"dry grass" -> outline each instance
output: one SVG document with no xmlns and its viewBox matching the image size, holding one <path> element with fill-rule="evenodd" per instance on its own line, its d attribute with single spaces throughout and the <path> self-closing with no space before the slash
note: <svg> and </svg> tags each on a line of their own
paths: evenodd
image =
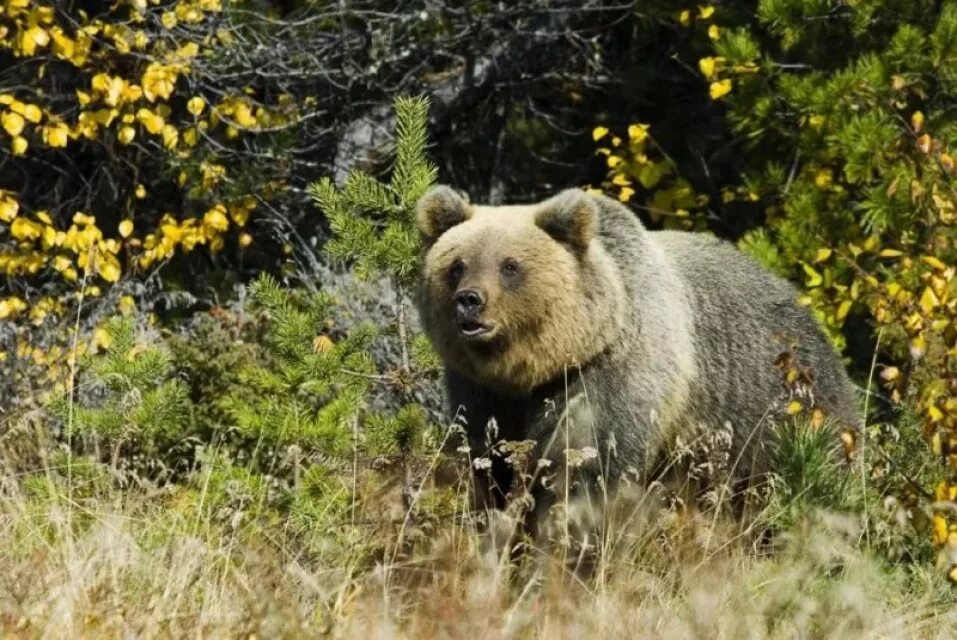
<svg viewBox="0 0 957 640">
<path fill-rule="evenodd" d="M 951 637 L 957 615 L 945 585 L 898 570 L 860 550 L 858 527 L 852 517 L 818 514 L 778 537 L 774 550 L 727 519 L 666 509 L 646 494 L 622 498 L 605 515 L 605 534 L 595 539 L 587 571 L 567 548 L 529 554 L 515 564 L 493 533 L 479 534 L 473 522 L 446 522 L 418 534 L 415 544 L 398 554 L 387 539 L 371 560 L 364 550 L 306 554 L 280 523 L 248 522 L 235 528 L 212 521 L 195 509 L 178 507 L 178 495 L 109 489 L 83 500 L 26 490 L 19 478 L 4 479 L 0 516 L 0 625 L 4 637 L 365 637 L 456 638 L 571 637 L 634 638 Z"/>
</svg>

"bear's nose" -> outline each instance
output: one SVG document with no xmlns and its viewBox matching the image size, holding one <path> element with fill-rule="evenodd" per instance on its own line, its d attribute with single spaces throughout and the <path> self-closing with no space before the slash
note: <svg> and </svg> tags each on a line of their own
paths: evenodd
<svg viewBox="0 0 957 640">
<path fill-rule="evenodd" d="M 473 289 L 467 289 L 456 292 L 454 296 L 457 311 L 460 315 L 468 317 L 475 315 L 484 307 L 485 301 L 481 293 Z"/>
</svg>

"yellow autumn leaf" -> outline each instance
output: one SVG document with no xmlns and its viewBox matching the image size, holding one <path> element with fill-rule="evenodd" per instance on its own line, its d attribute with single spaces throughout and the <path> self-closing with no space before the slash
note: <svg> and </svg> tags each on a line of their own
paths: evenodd
<svg viewBox="0 0 957 640">
<path fill-rule="evenodd" d="M 909 350 L 911 357 L 915 360 L 921 359 L 926 352 L 927 344 L 926 340 L 923 335 L 918 335 L 910 341 Z M 939 420 L 943 418 L 942 412 L 935 406 L 931 406 L 928 410 L 928 414 L 932 420 Z"/>
<path fill-rule="evenodd" d="M 179 139 L 179 134 L 176 128 L 173 125 L 167 124 L 162 128 L 162 136 L 164 147 L 168 149 L 174 149 Z"/>
<path fill-rule="evenodd" d="M 942 545 L 947 541 L 949 530 L 948 523 L 945 517 L 940 514 L 934 514 L 932 522 L 933 522 L 933 541 L 937 546 Z"/>
<path fill-rule="evenodd" d="M 149 64 L 147 68 L 142 75 L 141 82 L 143 93 L 150 102 L 155 102 L 157 98 L 166 99 L 171 95 L 174 89 L 177 73 L 174 68 L 154 62 Z"/>
<path fill-rule="evenodd" d="M 13 296 L 0 300 L 0 319 L 4 319 L 15 316 L 20 312 L 27 308 L 27 305 L 21 298 Z"/>
<path fill-rule="evenodd" d="M 915 111 L 911 117 L 911 125 L 915 133 L 920 133 L 923 128 L 925 117 L 924 119 L 924 114 L 920 111 Z"/>
<path fill-rule="evenodd" d="M 802 267 L 806 274 L 805 285 L 809 288 L 813 288 L 821 285 L 823 281 L 823 276 L 816 270 L 807 263 L 802 263 Z"/>
<path fill-rule="evenodd" d="M 707 31 L 708 37 L 712 40 L 718 40 L 721 36 L 722 30 L 719 26 L 715 25 L 710 25 Z"/>
<path fill-rule="evenodd" d="M 248 104 L 242 103 L 236 106 L 234 116 L 236 123 L 245 128 L 252 128 L 256 126 L 257 122 L 255 118 L 252 114 L 251 108 Z"/>
<path fill-rule="evenodd" d="M 922 256 L 921 261 L 936 270 L 940 271 L 944 271 L 946 268 L 946 264 L 937 258 L 933 256 Z"/>
<path fill-rule="evenodd" d="M 0 189 L 0 221 L 9 223 L 15 218 L 19 210 L 19 202 L 7 193 Z"/>
<path fill-rule="evenodd" d="M 68 142 L 69 128 L 66 124 L 61 122 L 46 126 L 41 129 L 42 138 L 45 144 L 51 147 L 58 148 L 66 147 Z"/>
<path fill-rule="evenodd" d="M 186 145 L 190 147 L 194 147 L 198 142 L 198 132 L 196 127 L 190 127 L 183 132 L 183 140 Z"/>
<path fill-rule="evenodd" d="M 90 347 L 95 353 L 108 348 L 112 342 L 109 332 L 103 327 L 98 327 L 94 329 L 90 342 Z"/>
<path fill-rule="evenodd" d="M 199 96 L 195 96 L 188 101 L 186 106 L 188 111 L 194 116 L 198 116 L 202 113 L 204 109 L 206 104 L 204 99 Z"/>
<path fill-rule="evenodd" d="M 14 136 L 11 142 L 11 150 L 13 154 L 17 156 L 24 155 L 29 146 L 27 140 L 20 136 Z"/>
<path fill-rule="evenodd" d="M 630 177 L 622 173 L 616 173 L 612 179 L 612 183 L 618 186 L 630 186 L 631 182 Z"/>
<path fill-rule="evenodd" d="M 879 252 L 878 256 L 884 258 L 894 258 L 902 256 L 903 252 L 899 250 L 893 249 L 884 249 Z"/>
<path fill-rule="evenodd" d="M 118 281 L 121 275 L 121 268 L 118 259 L 114 256 L 108 253 L 98 253 L 96 264 L 96 269 L 101 278 L 109 282 L 114 283 Z"/>
<path fill-rule="evenodd" d="M 135 299 L 130 295 L 124 295 L 118 300 L 117 307 L 120 313 L 125 316 L 132 314 L 136 308 Z"/>
<path fill-rule="evenodd" d="M 136 133 L 134 128 L 127 125 L 120 128 L 117 134 L 117 138 L 120 143 L 126 145 L 132 142 L 135 137 Z"/>
<path fill-rule="evenodd" d="M 837 320 L 841 321 L 845 320 L 853 304 L 851 300 L 844 300 L 839 306 L 837 310 L 835 315 Z"/>
<path fill-rule="evenodd" d="M 628 202 L 634 194 L 635 190 L 630 187 L 624 187 L 619 191 L 618 199 L 622 202 Z"/>
<path fill-rule="evenodd" d="M 49 249 L 56 245 L 56 241 L 58 236 L 58 233 L 54 227 L 50 226 L 45 226 L 42 233 L 43 247 L 45 249 Z"/>
<path fill-rule="evenodd" d="M 64 60 L 73 61 L 76 48 L 76 42 L 70 38 L 58 27 L 55 27 L 49 31 L 54 43 L 53 51 L 59 57 Z"/>
<path fill-rule="evenodd" d="M 709 95 L 712 100 L 719 100 L 732 91 L 732 79 L 724 79 L 716 82 L 712 82 L 709 87 Z"/>
<path fill-rule="evenodd" d="M 816 251 L 815 257 L 813 261 L 816 264 L 824 262 L 829 259 L 833 252 L 831 248 L 821 248 Z"/>
<path fill-rule="evenodd" d="M 225 207 L 221 204 L 217 204 L 203 215 L 203 225 L 212 229 L 219 231 L 224 231 L 228 229 L 229 223 L 226 213 Z"/>
<path fill-rule="evenodd" d="M 705 5 L 703 6 L 699 5 L 699 18 L 703 20 L 709 19 L 715 12 L 715 7 L 712 5 Z"/>
<path fill-rule="evenodd" d="M 25 124 L 25 120 L 19 113 L 8 112 L 0 115 L 0 124 L 10 136 L 18 136 L 23 131 Z"/>
<path fill-rule="evenodd" d="M 107 127 L 111 125 L 113 121 L 119 114 L 118 110 L 114 108 L 108 109 L 99 109 L 91 114 L 93 118 L 98 124 Z"/>
<path fill-rule="evenodd" d="M 702 74 L 706 79 L 711 80 L 715 77 L 718 68 L 723 60 L 721 57 L 709 57 L 711 56 L 699 59 L 698 66 Z"/>
<path fill-rule="evenodd" d="M 199 52 L 199 47 L 195 42 L 190 42 L 178 48 L 172 55 L 171 59 L 178 61 L 183 62 L 197 56 Z"/>
<path fill-rule="evenodd" d="M 633 124 L 628 127 L 628 132 L 629 140 L 634 143 L 642 143 L 648 136 L 649 125 L 643 124 Z"/>
<path fill-rule="evenodd" d="M 109 83 L 103 97 L 105 103 L 110 106 L 118 106 L 120 103 L 126 86 L 126 82 L 122 78 L 116 77 L 109 78 Z"/>
<path fill-rule="evenodd" d="M 49 33 L 38 25 L 35 25 L 21 32 L 20 37 L 20 48 L 23 54 L 27 56 L 35 55 L 37 49 L 47 46 L 50 40 Z"/>
<path fill-rule="evenodd" d="M 931 287 L 926 287 L 919 301 L 922 308 L 926 314 L 929 314 L 941 304 L 939 299 Z"/>
<path fill-rule="evenodd" d="M 41 237 L 43 230 L 43 225 L 23 217 L 18 217 L 10 224 L 10 233 L 16 240 L 33 240 Z"/>
<path fill-rule="evenodd" d="M 76 212 L 72 218 L 72 222 L 77 225 L 86 226 L 95 225 L 95 221 L 96 222 L 94 217 L 81 212 Z"/>
<path fill-rule="evenodd" d="M 944 152 L 939 155 L 938 159 L 942 167 L 947 173 L 952 174 L 957 170 L 957 161 L 955 161 L 954 157 L 948 153 Z"/>
<path fill-rule="evenodd" d="M 603 126 L 598 126 L 593 129 L 592 134 L 593 141 L 597 141 L 603 138 L 609 133 L 609 129 Z"/>
<path fill-rule="evenodd" d="M 678 15 L 678 22 L 682 25 L 686 26 L 690 24 L 691 18 L 691 14 L 690 10 L 682 10 Z"/>
<path fill-rule="evenodd" d="M 118 228 L 119 233 L 122 238 L 126 238 L 130 236 L 134 228 L 133 220 L 129 219 L 125 219 L 119 223 Z"/>
<path fill-rule="evenodd" d="M 161 133 L 165 125 L 164 119 L 159 115 L 146 108 L 142 108 L 137 111 L 136 118 L 146 129 L 150 133 L 155 135 Z"/>
<path fill-rule="evenodd" d="M 34 124 L 40 123 L 43 114 L 41 109 L 37 105 L 31 104 L 27 104 L 15 102 L 11 106 L 11 110 L 20 115 L 28 121 Z"/>
</svg>

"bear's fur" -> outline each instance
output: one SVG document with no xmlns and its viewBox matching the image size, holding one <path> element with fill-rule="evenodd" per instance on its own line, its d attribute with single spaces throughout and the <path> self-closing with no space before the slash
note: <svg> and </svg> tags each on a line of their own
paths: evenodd
<svg viewBox="0 0 957 640">
<path fill-rule="evenodd" d="M 704 234 L 646 230 L 630 210 L 610 199 L 570 189 L 537 205 L 492 207 L 473 205 L 451 188 L 438 186 L 425 195 L 416 210 L 425 249 L 418 305 L 424 329 L 444 362 L 450 411 L 464 419 L 474 456 L 483 457 L 497 440 L 536 440 L 538 454 L 560 459 L 565 448 L 595 447 L 603 476 L 612 483 L 630 468 L 648 475 L 675 444 L 722 428 L 728 431 L 734 479 L 746 481 L 765 471 L 761 454 L 769 421 L 781 412 L 786 390 L 780 358 L 790 351 L 806 372 L 816 405 L 848 427 L 859 426 L 853 390 L 839 359 L 790 284 L 766 271 L 729 244 Z M 507 483 L 499 468 L 496 481 Z"/>
</svg>

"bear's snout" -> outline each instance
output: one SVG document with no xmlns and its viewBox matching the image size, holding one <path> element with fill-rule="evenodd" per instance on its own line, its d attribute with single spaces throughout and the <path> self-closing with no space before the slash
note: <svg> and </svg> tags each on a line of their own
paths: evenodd
<svg viewBox="0 0 957 640">
<path fill-rule="evenodd" d="M 485 305 L 485 298 L 480 292 L 474 289 L 465 289 L 456 292 L 453 298 L 456 306 L 456 310 L 459 316 L 464 319 L 470 319 L 475 317 L 481 312 Z"/>
</svg>

